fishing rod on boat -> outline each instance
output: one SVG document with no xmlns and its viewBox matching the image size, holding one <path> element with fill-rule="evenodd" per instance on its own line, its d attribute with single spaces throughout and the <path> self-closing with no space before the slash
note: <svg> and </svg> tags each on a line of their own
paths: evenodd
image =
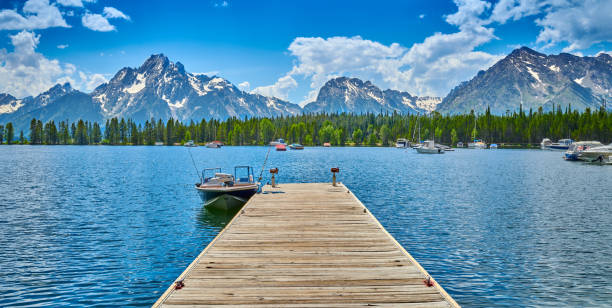
<svg viewBox="0 0 612 308">
<path fill-rule="evenodd" d="M 268 149 L 266 156 L 263 163 L 259 177 L 257 181 L 261 183 L 262 177 L 265 167 L 266 166 L 270 151 L 272 147 L 273 146 L 269 146 Z"/>
<path fill-rule="evenodd" d="M 196 171 L 198 176 L 199 179 L 200 177 L 201 182 L 199 183 L 203 183 L 203 180 L 199 171 L 196 164 L 191 152 L 190 151 L 190 147 L 187 147 L 189 155 L 190 155 L 191 159 L 191 160 Z"/>
</svg>

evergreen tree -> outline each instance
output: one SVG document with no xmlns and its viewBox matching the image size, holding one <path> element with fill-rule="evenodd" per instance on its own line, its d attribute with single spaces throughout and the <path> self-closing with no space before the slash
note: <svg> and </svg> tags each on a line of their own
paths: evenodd
<svg viewBox="0 0 612 308">
<path fill-rule="evenodd" d="M 7 144 L 12 144 L 14 137 L 14 131 L 13 124 L 10 122 L 6 124 L 6 132 L 5 136 Z"/>
</svg>

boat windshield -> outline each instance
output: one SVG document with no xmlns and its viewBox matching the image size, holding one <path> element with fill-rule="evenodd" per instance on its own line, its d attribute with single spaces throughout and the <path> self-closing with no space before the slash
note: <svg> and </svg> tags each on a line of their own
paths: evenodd
<svg viewBox="0 0 612 308">
<path fill-rule="evenodd" d="M 211 178 L 215 177 L 215 174 L 220 173 L 221 173 L 221 168 L 205 168 L 202 172 L 202 178 L 204 181 L 204 183 L 208 182 Z"/>
<path fill-rule="evenodd" d="M 249 166 L 236 166 L 234 176 L 238 184 L 239 183 L 252 183 L 254 182 L 253 177 L 253 168 Z"/>
</svg>

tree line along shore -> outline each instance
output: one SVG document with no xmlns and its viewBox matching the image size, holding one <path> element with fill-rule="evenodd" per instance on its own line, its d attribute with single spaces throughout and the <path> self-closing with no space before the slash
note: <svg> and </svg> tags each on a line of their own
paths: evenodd
<svg viewBox="0 0 612 308">
<path fill-rule="evenodd" d="M 586 109 L 582 112 L 568 108 L 544 112 L 541 108 L 536 111 L 520 111 L 501 115 L 492 115 L 489 110 L 482 114 L 443 115 L 436 112 L 426 115 L 377 114 L 312 114 L 270 118 L 231 118 L 221 121 L 216 119 L 185 123 L 171 118 L 167 120 L 153 119 L 140 123 L 127 119 L 112 118 L 105 121 L 104 126 L 97 122 L 79 120 L 75 122 L 64 121 L 44 123 L 36 119 L 31 119 L 29 132 L 21 131 L 17 134 L 12 123 L 0 124 L 0 144 L 65 145 L 152 145 L 159 144 L 172 145 L 181 144 L 189 140 L 202 144 L 214 140 L 221 141 L 228 145 L 265 145 L 272 140 L 283 138 L 289 143 L 298 143 L 308 146 L 322 145 L 327 142 L 337 146 L 390 146 L 399 138 L 405 138 L 417 143 L 420 130 L 421 140 L 434 138 L 438 143 L 455 145 L 459 141 L 466 142 L 477 138 L 489 143 L 496 143 L 512 147 L 529 147 L 537 145 L 544 138 L 556 139 L 569 138 L 576 140 L 596 140 L 606 143 L 612 142 L 612 113 L 603 109 L 595 110 Z"/>
</svg>

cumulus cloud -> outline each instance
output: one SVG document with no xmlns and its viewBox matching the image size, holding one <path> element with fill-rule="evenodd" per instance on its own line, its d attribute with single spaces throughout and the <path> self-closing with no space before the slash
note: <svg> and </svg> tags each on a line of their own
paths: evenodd
<svg viewBox="0 0 612 308">
<path fill-rule="evenodd" d="M 105 7 L 103 11 L 105 19 L 106 18 L 110 18 L 108 19 L 116 18 L 128 20 L 130 20 L 130 17 L 125 14 L 117 9 L 113 7 Z"/>
<path fill-rule="evenodd" d="M 605 41 L 612 41 L 612 22 L 610 22 L 610 12 L 612 12 L 612 1 L 605 1 L 585 0 L 566 7 L 562 7 L 549 12 L 542 18 L 536 21 L 543 28 L 537 37 L 537 42 L 552 44 L 563 42 L 570 44 L 563 51 L 574 51 L 578 49 L 584 49 L 588 48 L 594 44 Z"/>
<path fill-rule="evenodd" d="M 56 46 L 58 47 L 56 48 L 60 49 L 64 49 L 70 46 L 67 44 L 61 44 Z"/>
<path fill-rule="evenodd" d="M 13 35 L 9 35 L 14 51 L 8 51 L 5 49 L 0 49 L 0 93 L 9 93 L 17 97 L 22 97 L 32 95 L 37 95 L 58 83 L 70 82 L 74 88 L 86 90 L 92 86 L 103 82 L 98 74 L 88 75 L 78 71 L 74 65 L 67 63 L 61 63 L 57 60 L 53 59 L 49 59 L 40 53 L 36 52 L 36 48 L 40 41 L 40 36 L 25 30 Z"/>
<path fill-rule="evenodd" d="M 80 0 L 57 0 L 57 3 L 63 6 L 70 7 L 83 7 L 83 2 Z"/>
<path fill-rule="evenodd" d="M 297 83 L 289 74 L 278 79 L 276 83 L 272 85 L 260 87 L 255 88 L 252 93 L 260 94 L 265 96 L 276 97 L 287 101 L 288 97 L 289 91 L 297 87 Z"/>
<path fill-rule="evenodd" d="M 125 14 L 117 9 L 112 7 L 105 7 L 103 11 L 103 15 L 99 14 L 86 13 L 82 18 L 82 22 L 83 26 L 95 31 L 105 32 L 114 31 L 116 30 L 115 26 L 110 23 L 108 19 L 121 19 L 130 20 L 130 17 Z"/>
<path fill-rule="evenodd" d="M 116 28 L 109 23 L 108 19 L 101 15 L 97 14 L 86 13 L 86 14 L 82 16 L 82 22 L 83 26 L 92 30 L 96 31 L 105 32 L 114 31 Z"/>
<path fill-rule="evenodd" d="M 23 15 L 14 10 L 7 9 L 0 11 L 0 30 L 21 30 L 44 29 L 54 27 L 70 27 L 63 18 L 59 9 L 55 5 L 50 4 L 48 0 L 27 0 L 22 9 Z"/>
</svg>

